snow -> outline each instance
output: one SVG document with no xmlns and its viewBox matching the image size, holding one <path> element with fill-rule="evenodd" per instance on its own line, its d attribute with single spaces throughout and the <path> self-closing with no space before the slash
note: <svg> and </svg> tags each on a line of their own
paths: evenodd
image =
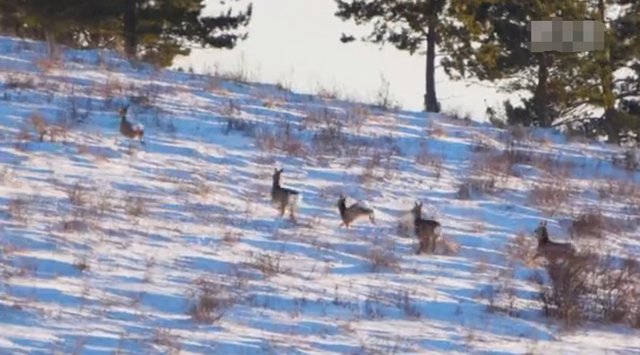
<svg viewBox="0 0 640 355">
<path fill-rule="evenodd" d="M 587 325 L 572 333 L 541 315 L 539 302 L 527 278 L 534 268 L 508 263 L 505 248 L 521 231 L 529 236 L 541 220 L 547 220 L 554 240 L 568 238 L 564 221 L 585 206 L 599 206 L 611 219 L 628 220 L 634 217 L 626 198 L 600 199 L 597 189 L 613 189 L 639 180 L 640 176 L 612 166 L 611 155 L 621 153 L 605 144 L 568 143 L 559 133 L 533 130 L 529 143 L 518 143 L 533 155 L 549 157 L 555 169 L 550 172 L 526 163 L 515 163 L 513 176 L 497 178 L 502 190 L 465 199 L 456 197 L 463 182 L 480 180 L 477 149 L 507 149 L 508 132 L 485 125 L 408 111 L 389 112 L 361 104 L 296 94 L 264 84 L 230 82 L 207 76 L 131 65 L 110 51 L 66 51 L 64 65 L 47 66 L 43 44 L 0 37 L 0 74 L 3 78 L 0 132 L 0 264 L 3 272 L 0 287 L 0 352 L 16 354 L 109 354 L 113 353 L 256 354 L 640 354 L 640 338 L 635 330 L 621 326 Z M 415 255 L 416 239 L 398 236 L 395 228 L 417 201 L 424 202 L 423 215 L 441 221 L 443 237 L 460 248 L 453 254 Z M 506 267 L 514 268 L 517 317 L 487 310 L 488 301 L 477 295 L 496 282 L 496 275 Z M 272 168 L 283 167 L 282 184 L 305 194 L 305 203 L 299 206 L 298 223 L 280 218 L 269 202 Z M 550 211 L 530 202 L 531 191 L 550 181 L 560 183 L 562 175 L 575 191 L 572 202 Z M 357 220 L 350 229 L 341 228 L 336 202 L 341 193 L 376 208 L 376 225 Z M 144 123 L 146 147 L 119 134 L 118 108 L 129 103 L 131 121 Z M 640 252 L 638 226 L 610 239 L 608 248 L 619 254 Z M 205 289 L 214 300 L 214 319 L 197 320 L 190 311 L 195 297 Z M 36 114 L 61 132 L 52 143 L 47 136 L 41 143 L 30 122 Z M 396 265 L 373 270 L 371 254 L 382 248 Z M 341 126 L 346 152 L 332 147 L 329 126 Z M 289 156 L 273 148 L 284 146 Z"/>
</svg>

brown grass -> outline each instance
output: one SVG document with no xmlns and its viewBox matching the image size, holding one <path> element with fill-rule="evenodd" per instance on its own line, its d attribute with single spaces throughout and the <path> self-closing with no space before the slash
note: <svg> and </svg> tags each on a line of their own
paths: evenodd
<svg viewBox="0 0 640 355">
<path fill-rule="evenodd" d="M 548 263 L 546 269 L 548 280 L 539 271 L 530 278 L 539 290 L 539 297 L 543 305 L 543 312 L 546 316 L 558 319 L 562 321 L 563 326 L 570 328 L 580 325 L 587 321 L 605 323 L 623 323 L 635 327 L 639 326 L 636 320 L 640 319 L 637 304 L 640 300 L 637 286 L 640 279 L 640 264 L 634 259 L 626 258 L 620 263 L 617 258 L 606 254 L 602 255 L 587 253 L 582 253 L 562 263 Z"/>
<path fill-rule="evenodd" d="M 81 185 L 80 182 L 76 182 L 76 183 L 69 187 L 67 191 L 67 195 L 70 203 L 75 206 L 84 206 L 87 201 L 87 188 Z"/>
<path fill-rule="evenodd" d="M 274 276 L 285 273 L 289 273 L 291 270 L 288 268 L 284 267 L 281 263 L 285 255 L 281 253 L 274 254 L 268 253 L 256 253 L 250 252 L 249 256 L 250 260 L 245 264 L 249 267 L 259 271 L 265 278 L 273 277 Z"/>
<path fill-rule="evenodd" d="M 36 78 L 30 74 L 18 72 L 12 72 L 5 75 L 5 87 L 9 90 L 32 90 L 38 88 L 35 80 Z"/>
<path fill-rule="evenodd" d="M 570 231 L 572 238 L 579 237 L 593 237 L 600 238 L 604 237 L 604 233 L 607 228 L 607 222 L 603 213 L 599 208 L 590 208 L 580 213 L 573 219 Z"/>
<path fill-rule="evenodd" d="M 533 205 L 538 207 L 550 215 L 553 215 L 566 206 L 571 199 L 574 193 L 568 181 L 557 176 L 557 179 L 548 183 L 536 183 L 530 191 L 527 197 L 527 201 Z"/>
<path fill-rule="evenodd" d="M 148 204 L 146 200 L 142 197 L 136 196 L 126 196 L 125 201 L 124 210 L 127 215 L 134 217 L 141 217 L 147 214 L 148 210 Z"/>
<path fill-rule="evenodd" d="M 189 295 L 190 303 L 188 313 L 195 322 L 210 324 L 218 322 L 232 307 L 242 302 L 242 292 L 246 285 L 246 280 L 240 278 L 236 276 L 230 280 L 226 278 L 220 279 L 216 279 L 209 276 L 200 276 L 194 280 L 192 288 Z"/>
<path fill-rule="evenodd" d="M 496 178 L 492 177 L 485 178 L 479 177 L 467 177 L 459 186 L 456 195 L 457 198 L 465 200 L 469 200 L 475 197 L 480 196 L 487 194 L 490 195 L 494 194 L 498 191 Z"/>
<path fill-rule="evenodd" d="M 389 270 L 396 272 L 399 272 L 401 269 L 399 262 L 400 260 L 392 249 L 390 250 L 388 247 L 374 246 L 370 248 L 365 256 L 369 262 L 371 266 L 371 271 L 374 272 Z"/>
<path fill-rule="evenodd" d="M 509 241 L 509 242 L 505 247 L 505 252 L 509 260 L 522 262 L 525 265 L 530 267 L 534 266 L 533 261 L 533 257 L 536 253 L 537 243 L 535 237 L 531 235 L 531 232 L 519 231 L 514 239 Z"/>
<path fill-rule="evenodd" d="M 636 200 L 634 199 L 640 200 L 640 184 L 632 179 L 625 180 L 607 179 L 602 183 L 597 184 L 597 190 L 601 199 L 629 200 L 627 199 Z"/>
<path fill-rule="evenodd" d="M 11 218 L 17 221 L 22 222 L 27 222 L 31 211 L 32 203 L 31 199 L 24 197 L 17 197 L 9 200 L 8 207 L 8 213 Z"/>
<path fill-rule="evenodd" d="M 438 180 L 441 178 L 444 167 L 444 162 L 443 157 L 431 151 L 428 146 L 428 142 L 426 138 L 422 138 L 420 142 L 420 146 L 418 151 L 415 157 L 415 162 L 420 165 L 429 168 L 434 175 Z"/>
</svg>

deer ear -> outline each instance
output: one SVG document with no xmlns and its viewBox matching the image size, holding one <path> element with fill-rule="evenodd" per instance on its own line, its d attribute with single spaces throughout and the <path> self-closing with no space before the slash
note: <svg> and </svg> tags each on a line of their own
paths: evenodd
<svg viewBox="0 0 640 355">
<path fill-rule="evenodd" d="M 285 168 L 282 168 L 278 170 L 280 171 L 278 172 L 282 173 L 284 169 Z"/>
<path fill-rule="evenodd" d="M 414 204 L 415 206 L 419 206 L 419 205 L 418 201 L 415 201 Z"/>
</svg>

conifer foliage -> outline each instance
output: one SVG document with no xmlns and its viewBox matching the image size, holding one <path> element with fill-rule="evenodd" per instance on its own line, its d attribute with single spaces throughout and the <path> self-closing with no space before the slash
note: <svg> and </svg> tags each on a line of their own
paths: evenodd
<svg viewBox="0 0 640 355">
<path fill-rule="evenodd" d="M 640 0 L 597 0 L 577 1 L 559 0 L 551 2 L 538 0 L 528 1 L 504 0 L 485 1 L 481 0 L 450 0 L 446 15 L 449 20 L 443 39 L 443 47 L 449 55 L 441 62 L 448 76 L 456 80 L 473 78 L 496 83 L 503 91 L 524 93 L 526 97 L 519 106 L 505 101 L 504 108 L 507 123 L 549 127 L 565 125 L 570 129 L 578 127 L 589 136 L 604 135 L 612 142 L 620 143 L 621 134 L 630 131 L 640 133 L 640 119 L 636 103 L 640 93 L 638 76 L 640 65 Z M 548 20 L 555 17 L 568 21 L 601 21 L 606 24 L 604 49 L 585 52 L 555 52 L 533 53 L 528 46 L 531 36 L 528 25 L 532 21 Z"/>
<path fill-rule="evenodd" d="M 490 117 L 504 124 L 522 124 L 526 126 L 557 127 L 561 126 L 584 133 L 591 137 L 605 135 L 611 143 L 620 143 L 624 133 L 634 132 L 640 137 L 640 79 L 640 0 L 558 0 L 552 1 L 532 0 L 334 0 L 338 6 L 337 17 L 360 26 L 370 26 L 371 32 L 360 40 L 382 45 L 389 44 L 412 55 L 426 49 L 426 68 L 424 105 L 427 112 L 438 112 L 440 106 L 436 96 L 436 67 L 441 66 L 449 79 L 492 83 L 505 93 L 519 93 L 522 98 L 519 102 L 504 102 L 502 109 L 488 106 L 488 113 L 502 112 L 501 117 Z M 532 21 L 548 20 L 559 18 L 568 21 L 601 21 L 606 24 L 604 49 L 590 52 L 531 52 L 529 45 L 531 38 L 530 26 Z M 346 43 L 355 40 L 354 36 L 343 34 L 341 40 Z"/>
<path fill-rule="evenodd" d="M 162 66 L 169 66 L 176 55 L 187 55 L 193 46 L 231 49 L 239 42 L 247 38 L 246 28 L 251 20 L 253 10 L 252 3 L 236 13 L 228 3 L 237 3 L 238 0 L 223 1 L 187 0 L 36 0 L 0 0 L 0 30 L 6 33 L 32 39 L 47 40 L 50 45 L 50 54 L 55 55 L 55 45 L 63 45 L 75 48 L 121 48 L 131 58 L 138 58 Z M 205 9 L 205 3 L 210 7 L 221 9 L 217 15 L 203 16 Z"/>
</svg>

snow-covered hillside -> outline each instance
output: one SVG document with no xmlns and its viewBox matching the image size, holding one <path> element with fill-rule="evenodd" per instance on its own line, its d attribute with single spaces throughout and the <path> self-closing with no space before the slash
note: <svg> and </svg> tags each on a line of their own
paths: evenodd
<svg viewBox="0 0 640 355">
<path fill-rule="evenodd" d="M 571 220 L 590 222 L 576 225 L 596 236 L 573 238 L 582 250 L 593 248 L 615 260 L 640 255 L 640 174 L 618 166 L 621 153 L 601 144 L 569 143 L 557 133 L 519 129 L 501 130 L 472 122 L 409 112 L 394 112 L 355 103 L 292 93 L 278 86 L 225 81 L 219 78 L 131 65 L 113 53 L 68 51 L 63 63 L 51 64 L 41 43 L 0 38 L 1 97 L 0 110 L 0 221 L 1 225 L 0 354 L 487 354 L 640 354 L 640 341 L 632 319 L 640 311 L 628 307 L 614 325 L 591 318 L 575 328 L 543 315 L 538 282 L 548 283 L 544 260 L 530 261 L 537 242 L 531 234 L 541 220 L 547 220 L 552 239 L 567 239 Z M 435 254 L 415 254 L 416 239 L 397 228 L 416 200 L 425 203 L 424 214 L 440 220 L 444 234 Z M 275 168 L 283 167 L 283 184 L 303 192 L 297 223 L 279 218 L 270 201 L 271 176 Z M 351 201 L 365 200 L 376 209 L 376 224 L 364 219 L 342 229 L 336 203 L 341 192 Z M 120 135 L 118 110 L 128 103 L 130 120 L 145 124 L 145 147 Z M 600 305 L 605 297 L 590 296 Z M 603 312 L 594 304 L 592 313 Z"/>
</svg>

